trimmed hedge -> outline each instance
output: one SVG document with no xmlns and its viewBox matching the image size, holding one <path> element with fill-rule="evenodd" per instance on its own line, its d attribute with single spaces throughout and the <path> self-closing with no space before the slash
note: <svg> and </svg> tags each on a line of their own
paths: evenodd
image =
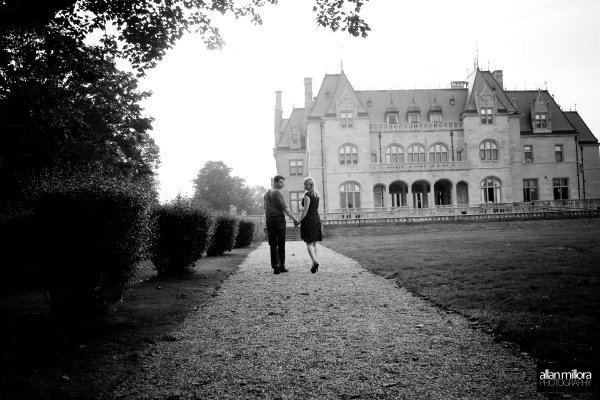
<svg viewBox="0 0 600 400">
<path fill-rule="evenodd" d="M 235 248 L 239 248 L 246 247 L 251 245 L 254 238 L 255 223 L 251 220 L 245 219 L 240 219 L 238 226 L 238 231 L 235 242 Z"/>
<path fill-rule="evenodd" d="M 213 217 L 209 212 L 194 204 L 188 199 L 180 197 L 171 202 L 157 207 L 154 212 L 156 223 L 156 234 L 153 246 L 151 259 L 159 276 L 167 276 L 181 274 L 189 271 L 197 260 L 201 258 L 210 235 L 213 222 Z"/>
<path fill-rule="evenodd" d="M 72 171 L 64 170 L 53 171 L 34 181 L 30 186 L 33 215 L 32 248 L 37 248 L 36 261 L 42 281 L 48 292 L 52 312 L 56 315 L 89 316 L 105 310 L 109 304 L 121 300 L 134 276 L 139 262 L 145 259 L 152 234 L 151 205 L 154 192 L 150 181 L 133 182 L 125 177 L 115 177 L 98 170 L 84 170 Z"/>
<path fill-rule="evenodd" d="M 216 213 L 215 218 L 214 229 L 207 248 L 207 256 L 214 256 L 223 255 L 225 251 L 231 251 L 234 247 L 238 229 L 238 217 L 223 213 Z"/>
</svg>

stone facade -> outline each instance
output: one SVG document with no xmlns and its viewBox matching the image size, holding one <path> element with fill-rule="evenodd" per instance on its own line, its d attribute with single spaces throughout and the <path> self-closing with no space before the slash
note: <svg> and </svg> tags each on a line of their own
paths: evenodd
<svg viewBox="0 0 600 400">
<path fill-rule="evenodd" d="M 485 71 L 477 70 L 465 81 L 452 82 L 450 88 L 433 90 L 386 90 L 356 91 L 344 73 L 325 76 L 317 95 L 313 97 L 311 78 L 305 78 L 305 108 L 295 108 L 288 119 L 282 119 L 281 92 L 276 93 L 274 154 L 278 173 L 287 178 L 283 193 L 294 212 L 298 210 L 297 202 L 303 193 L 302 179 L 306 176 L 312 176 L 322 196 L 320 208 L 326 210 L 454 207 L 487 203 L 509 203 L 559 199 L 600 198 L 600 160 L 597 140 L 576 111 L 563 112 L 547 91 L 505 91 L 502 86 L 502 71 Z"/>
</svg>

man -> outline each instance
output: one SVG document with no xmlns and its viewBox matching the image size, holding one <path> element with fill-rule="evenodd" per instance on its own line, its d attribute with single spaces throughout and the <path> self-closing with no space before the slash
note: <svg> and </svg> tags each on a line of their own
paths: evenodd
<svg viewBox="0 0 600 400">
<path fill-rule="evenodd" d="M 284 212 L 296 223 L 297 221 L 286 205 L 283 195 L 280 191 L 284 186 L 285 178 L 280 175 L 276 175 L 273 180 L 273 187 L 266 192 L 264 196 L 264 205 L 268 238 L 270 249 L 270 253 L 271 265 L 275 274 L 289 271 L 285 267 L 285 251 L 286 229 L 286 222 Z"/>
</svg>

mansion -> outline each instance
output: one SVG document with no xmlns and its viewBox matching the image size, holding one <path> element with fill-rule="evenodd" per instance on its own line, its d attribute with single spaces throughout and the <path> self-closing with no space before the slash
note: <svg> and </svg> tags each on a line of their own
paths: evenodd
<svg viewBox="0 0 600 400">
<path fill-rule="evenodd" d="M 462 207 L 487 203 L 520 203 L 541 200 L 600 199 L 600 162 L 598 142 L 577 111 L 562 111 L 547 90 L 504 90 L 502 70 L 484 71 L 477 69 L 464 81 L 454 81 L 446 89 L 400 90 L 355 90 L 344 72 L 325 75 L 317 94 L 313 95 L 312 78 L 304 78 L 305 96 L 304 108 L 294 108 L 289 118 L 283 119 L 281 91 L 276 92 L 274 124 L 274 154 L 278 174 L 286 177 L 286 185 L 282 191 L 291 210 L 296 214 L 303 194 L 303 177 L 312 176 L 321 195 L 320 209 L 330 211 L 354 209 Z"/>
</svg>

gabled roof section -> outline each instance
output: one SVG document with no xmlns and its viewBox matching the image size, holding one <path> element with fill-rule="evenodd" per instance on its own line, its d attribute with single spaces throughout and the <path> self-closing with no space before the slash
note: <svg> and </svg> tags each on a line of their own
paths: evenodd
<svg viewBox="0 0 600 400">
<path fill-rule="evenodd" d="M 304 108 L 294 108 L 291 113 L 290 118 L 284 121 L 284 127 L 283 132 L 279 141 L 277 148 L 290 148 L 290 135 L 292 130 L 292 126 L 295 124 L 300 127 L 302 134 L 304 131 Z"/>
<path fill-rule="evenodd" d="M 564 113 L 556 103 L 553 97 L 545 90 L 540 91 L 536 90 L 528 91 L 506 91 L 506 95 L 516 102 L 516 107 L 520 115 L 520 127 L 521 133 L 533 133 L 531 117 L 531 104 L 541 95 L 546 103 L 550 115 L 552 132 L 556 132 L 575 133 L 575 128 L 571 123 Z"/>
<path fill-rule="evenodd" d="M 487 89 L 487 90 L 496 95 L 496 102 L 497 110 L 501 112 L 515 113 L 516 111 L 500 84 L 496 80 L 490 71 L 485 71 L 477 70 L 468 77 L 468 97 L 464 107 L 464 112 L 477 112 L 476 99 L 476 93 L 481 94 Z"/>
<path fill-rule="evenodd" d="M 331 75 L 326 75 L 319 90 L 316 100 L 309 116 L 310 117 L 322 117 L 329 114 L 333 115 L 337 114 L 337 100 L 344 98 L 356 98 L 357 100 L 356 109 L 359 116 L 367 116 L 367 111 L 356 95 L 355 91 L 344 72 L 343 71 L 339 74 Z"/>
<path fill-rule="evenodd" d="M 593 134 L 587 125 L 580 116 L 577 111 L 565 111 L 564 113 L 566 117 L 572 125 L 576 128 L 578 135 L 578 139 L 579 143 L 586 144 L 597 144 L 598 142 L 597 138 Z"/>
<path fill-rule="evenodd" d="M 366 105 L 366 109 L 371 116 L 371 123 L 385 123 L 385 113 L 391 102 L 392 101 L 395 108 L 399 109 L 399 122 L 407 122 L 407 110 L 413 99 L 416 104 L 423 110 L 429 110 L 435 99 L 438 104 L 442 107 L 442 119 L 445 121 L 461 121 L 460 116 L 467 97 L 467 89 L 463 88 L 457 88 L 455 89 L 446 89 L 404 90 L 381 90 L 359 91 L 356 92 L 361 103 Z M 426 114 L 422 116 L 426 119 Z"/>
</svg>

